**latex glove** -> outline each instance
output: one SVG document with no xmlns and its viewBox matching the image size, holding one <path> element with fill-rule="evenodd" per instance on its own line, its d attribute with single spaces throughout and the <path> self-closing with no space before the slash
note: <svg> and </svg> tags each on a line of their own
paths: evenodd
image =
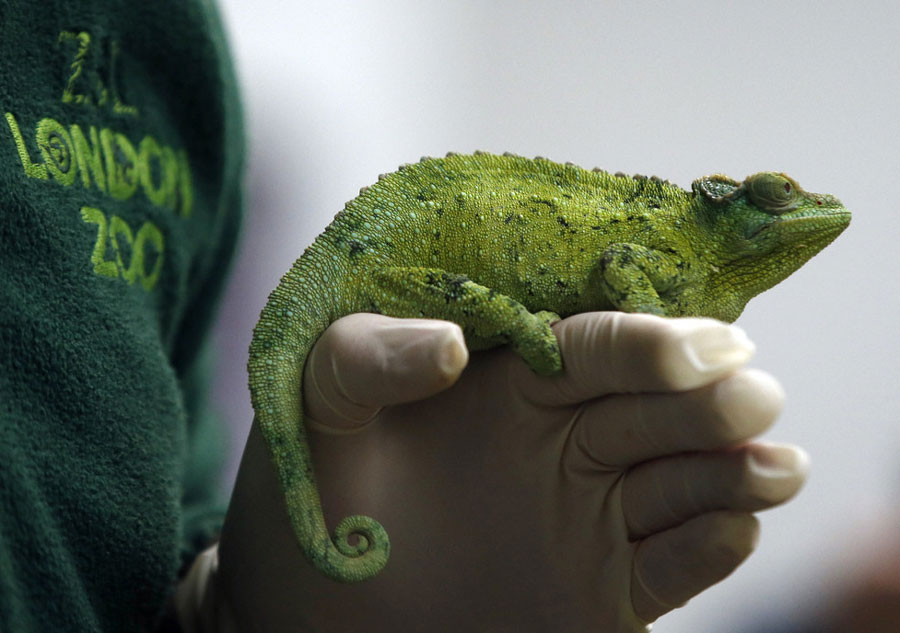
<svg viewBox="0 0 900 633">
<path fill-rule="evenodd" d="M 805 477 L 807 460 L 798 449 L 747 442 L 770 426 L 782 404 L 782 389 L 764 372 L 738 369 L 752 356 L 752 345 L 739 329 L 706 319 L 672 319 L 617 313 L 595 313 L 573 316 L 553 326 L 563 353 L 565 374 L 555 378 L 537 377 L 508 349 L 476 354 L 463 376 L 448 390 L 467 360 L 458 327 L 431 321 L 400 321 L 372 315 L 353 315 L 333 324 L 315 347 L 304 377 L 310 436 L 326 519 L 331 527 L 348 514 L 365 513 L 382 522 L 391 537 L 392 551 L 387 567 L 374 579 L 355 585 L 334 584 L 307 565 L 291 534 L 279 488 L 258 429 L 251 430 L 219 549 L 220 567 L 214 579 L 215 603 L 228 606 L 239 631 L 414 632 L 418 631 L 633 632 L 728 575 L 754 549 L 759 525 L 750 513 L 782 502 L 797 492 Z M 416 400 L 442 391 L 429 399 L 381 409 L 385 405 Z"/>
</svg>

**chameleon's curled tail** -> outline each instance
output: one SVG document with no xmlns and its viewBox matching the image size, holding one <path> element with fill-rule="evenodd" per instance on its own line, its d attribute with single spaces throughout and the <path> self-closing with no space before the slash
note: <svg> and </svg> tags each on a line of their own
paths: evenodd
<svg viewBox="0 0 900 633">
<path fill-rule="evenodd" d="M 390 546 L 388 536 L 382 525 L 369 516 L 353 515 L 340 520 L 331 538 L 324 520 L 303 419 L 301 379 L 305 361 L 312 346 L 331 321 L 340 316 L 332 310 L 316 310 L 323 307 L 322 287 L 315 292 L 302 280 L 321 276 L 312 273 L 302 257 L 284 277 L 270 296 L 253 334 L 248 367 L 251 398 L 258 424 L 267 443 L 283 489 L 288 515 L 296 538 L 308 561 L 318 570 L 330 578 L 340 582 L 359 582 L 379 573 L 388 560 Z M 358 537 L 354 545 L 347 540 L 352 534 Z"/>
</svg>

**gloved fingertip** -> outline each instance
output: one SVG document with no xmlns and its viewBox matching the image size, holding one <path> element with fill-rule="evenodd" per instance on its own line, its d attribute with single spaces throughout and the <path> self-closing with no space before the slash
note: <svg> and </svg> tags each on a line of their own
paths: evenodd
<svg viewBox="0 0 900 633">
<path fill-rule="evenodd" d="M 789 445 L 767 444 L 758 444 L 749 451 L 748 458 L 752 473 L 759 477 L 767 479 L 794 479 L 805 480 L 810 468 L 810 459 L 808 453 L 800 447 Z"/>
<path fill-rule="evenodd" d="M 720 428 L 723 438 L 735 441 L 745 440 L 760 434 L 772 425 L 781 411 L 785 400 L 785 393 L 779 382 L 769 374 L 760 370 L 748 369 L 736 373 L 716 384 L 713 392 L 716 404 L 720 411 L 722 421 Z"/>
<path fill-rule="evenodd" d="M 438 369 L 448 380 L 453 381 L 462 371 L 468 363 L 469 354 L 466 346 L 461 328 L 454 323 L 446 322 L 447 327 L 435 331 L 434 335 L 435 339 L 434 358 Z"/>
<path fill-rule="evenodd" d="M 708 383 L 738 369 L 750 360 L 755 352 L 755 345 L 741 328 L 711 319 L 701 318 L 686 318 L 671 320 L 670 325 L 674 330 L 674 335 L 671 339 L 661 358 L 663 369 L 675 389 L 691 389 Z"/>
<path fill-rule="evenodd" d="M 347 402 L 374 408 L 419 400 L 433 395 L 451 386 L 456 380 L 468 361 L 468 353 L 461 328 L 457 324 L 441 320 L 380 317 L 365 320 L 367 330 L 364 337 L 345 347 L 338 362 L 334 364 L 334 383 L 339 386 L 338 394 Z"/>
</svg>

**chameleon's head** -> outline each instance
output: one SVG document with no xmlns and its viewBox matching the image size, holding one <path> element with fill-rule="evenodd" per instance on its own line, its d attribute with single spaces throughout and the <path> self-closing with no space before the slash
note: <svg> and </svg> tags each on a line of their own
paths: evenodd
<svg viewBox="0 0 900 633">
<path fill-rule="evenodd" d="M 729 296 L 719 318 L 731 321 L 738 316 L 749 299 L 783 280 L 831 242 L 849 225 L 851 214 L 834 196 L 806 192 L 793 180 L 783 173 L 761 172 L 738 182 L 721 175 L 710 176 L 693 181 L 694 203 L 701 224 L 707 228 L 713 265 L 722 270 L 717 276 L 718 293 Z"/>
</svg>

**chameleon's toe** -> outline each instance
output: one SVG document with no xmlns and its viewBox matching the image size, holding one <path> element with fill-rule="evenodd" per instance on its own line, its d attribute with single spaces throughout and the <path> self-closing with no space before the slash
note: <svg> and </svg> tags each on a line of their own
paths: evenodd
<svg viewBox="0 0 900 633">
<path fill-rule="evenodd" d="M 518 337 L 512 341 L 512 346 L 534 372 L 540 375 L 554 375 L 562 372 L 562 360 L 558 341 L 546 321 L 546 316 L 542 317 L 540 313 L 535 316 L 537 321 L 536 326 L 527 335 Z M 547 316 L 553 313 L 542 313 Z"/>
<path fill-rule="evenodd" d="M 549 326 L 551 326 L 562 319 L 557 313 L 550 311 L 546 310 L 542 310 L 535 313 L 534 312 L 534 316 L 545 323 Z"/>
</svg>

